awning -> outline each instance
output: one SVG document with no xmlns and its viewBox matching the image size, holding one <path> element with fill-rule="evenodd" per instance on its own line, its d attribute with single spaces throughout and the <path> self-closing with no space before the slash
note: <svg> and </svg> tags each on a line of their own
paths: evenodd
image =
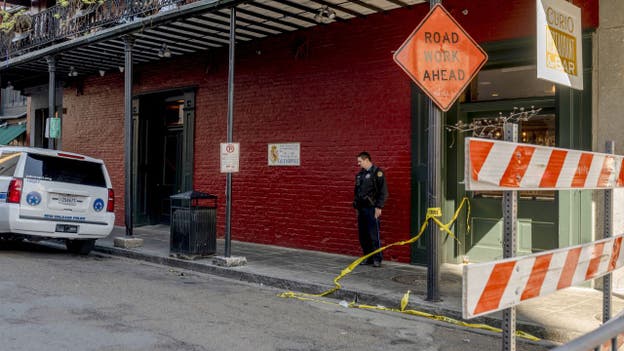
<svg viewBox="0 0 624 351">
<path fill-rule="evenodd" d="M 7 145 L 26 131 L 26 123 L 22 124 L 18 124 L 8 125 L 0 128 L 0 145 Z"/>
<path fill-rule="evenodd" d="M 81 34 L 72 39 L 44 47 L 10 51 L 8 58 L 0 60 L 3 82 L 11 81 L 18 89 L 48 82 L 48 65 L 44 57 L 51 55 L 61 55 L 56 65 L 57 77 L 66 77 L 71 74 L 90 75 L 103 74 L 107 71 L 115 71 L 124 66 L 124 43 L 121 36 L 132 33 L 136 39 L 133 48 L 133 62 L 138 65 L 178 56 L 201 53 L 227 46 L 229 42 L 229 23 L 230 7 L 235 6 L 237 10 L 236 43 L 242 43 L 336 22 L 347 22 L 351 19 L 413 6 L 427 0 L 186 0 L 189 2 L 174 0 L 162 0 L 168 3 L 180 3 L 179 7 L 171 9 L 164 7 L 155 15 L 133 18 L 127 23 L 120 22 L 109 27 L 100 28 L 94 25 L 94 32 Z M 69 38 L 57 38 L 64 41 Z"/>
<path fill-rule="evenodd" d="M 16 114 L 12 114 L 0 115 L 0 120 L 12 120 L 21 118 L 25 118 L 27 115 L 27 113 L 25 111 L 26 107 L 24 105 L 24 112 L 20 112 Z M 8 109 L 6 106 L 5 109 Z"/>
</svg>

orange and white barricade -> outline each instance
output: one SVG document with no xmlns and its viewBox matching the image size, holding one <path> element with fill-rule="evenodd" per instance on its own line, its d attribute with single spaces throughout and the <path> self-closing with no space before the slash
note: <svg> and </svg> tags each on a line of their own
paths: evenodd
<svg viewBox="0 0 624 351">
<path fill-rule="evenodd" d="M 466 190 L 472 191 L 495 190 L 555 190 L 578 189 L 606 189 L 624 187 L 624 169 L 622 165 L 624 157 L 610 154 L 564 149 L 552 147 L 515 143 L 488 139 L 472 138 L 466 138 L 466 155 L 465 178 Z"/>
<path fill-rule="evenodd" d="M 622 266 L 624 262 L 622 234 L 593 242 L 521 257 L 515 257 L 493 262 L 471 264 L 464 267 L 463 306 L 463 318 L 470 318 L 512 307 L 523 301 L 540 296 L 602 276 Z M 468 191 L 500 190 L 505 191 L 524 190 L 612 189 L 624 187 L 624 157 L 612 154 L 582 151 L 478 138 L 465 138 L 465 184 Z"/>
<path fill-rule="evenodd" d="M 463 318 L 470 318 L 512 307 L 523 301 L 537 297 L 547 295 L 558 290 L 600 277 L 624 265 L 624 255 L 622 241 L 624 234 L 580 245 L 525 256 L 517 257 L 496 261 L 464 265 L 463 274 Z"/>
</svg>

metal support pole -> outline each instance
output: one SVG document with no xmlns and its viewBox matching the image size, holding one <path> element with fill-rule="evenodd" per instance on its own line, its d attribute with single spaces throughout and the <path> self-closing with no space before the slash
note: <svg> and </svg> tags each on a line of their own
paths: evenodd
<svg viewBox="0 0 624 351">
<path fill-rule="evenodd" d="M 502 205 L 503 215 L 503 258 L 508 258 L 515 257 L 517 244 L 517 209 L 518 191 L 503 191 L 503 201 Z M 516 330 L 516 308 L 513 307 L 503 310 L 503 336 L 502 351 L 516 351 L 516 342 L 515 338 Z M 504 129 L 504 137 L 505 141 L 518 142 L 518 125 L 515 123 L 505 123 L 503 127 Z M 520 157 L 522 156 L 513 154 L 512 158 Z"/>
<path fill-rule="evenodd" d="M 46 61 L 48 65 L 49 80 L 48 103 L 48 111 L 49 109 L 48 118 L 54 118 L 56 107 L 56 76 L 55 78 L 57 58 L 54 56 L 46 56 Z M 51 138 L 47 138 L 47 149 L 54 149 L 54 140 Z"/>
<path fill-rule="evenodd" d="M 427 170 L 428 174 L 427 183 L 427 200 L 428 208 L 436 208 L 440 207 L 440 187 L 439 178 L 441 173 L 440 152 L 441 118 L 442 112 L 429 100 L 428 152 Z M 439 289 L 440 273 L 439 269 L 440 265 L 439 245 L 440 241 L 440 232 L 435 222 L 431 221 L 428 228 L 427 235 L 427 296 L 426 300 L 434 302 L 440 301 L 440 293 Z"/>
<path fill-rule="evenodd" d="M 613 189 L 607 189 L 604 193 L 604 238 L 612 237 L 613 233 L 612 211 L 613 211 Z M 603 278 L 603 323 L 605 323 L 611 318 L 612 308 L 611 306 L 612 274 L 608 273 Z M 609 154 L 615 154 L 615 146 L 614 141 L 606 141 L 606 148 L 605 152 Z M 611 347 L 612 351 L 617 351 L 617 338 L 613 338 L 611 341 Z"/>
<path fill-rule="evenodd" d="M 232 6 L 230 17 L 229 50 L 228 92 L 228 101 L 227 124 L 227 142 L 229 143 L 233 142 L 233 119 L 234 97 L 234 72 L 236 19 L 236 8 Z M 225 235 L 225 242 L 224 257 L 231 257 L 231 205 L 232 173 L 227 173 L 226 180 L 226 212 Z"/>
<path fill-rule="evenodd" d="M 440 151 L 440 144 L 442 112 L 429 98 L 428 127 L 428 146 L 427 175 L 427 204 L 428 208 L 435 208 L 440 207 L 440 186 L 439 179 L 441 174 Z M 440 264 L 439 247 L 439 230 L 435 222 L 431 221 L 428 228 L 427 235 L 427 295 L 426 300 L 434 302 L 440 301 L 440 294 L 439 287 L 440 275 L 439 268 Z M 441 0 L 430 0 L 430 7 L 433 8 L 437 3 L 441 3 Z"/>
<path fill-rule="evenodd" d="M 134 182 L 132 169 L 133 165 L 133 149 L 132 151 L 133 137 L 132 94 L 132 68 L 133 64 L 132 51 L 135 39 L 129 35 L 123 36 L 125 57 L 124 68 L 124 125 L 125 137 L 124 141 L 125 157 L 125 214 L 126 236 L 133 236 L 133 182 Z"/>
</svg>

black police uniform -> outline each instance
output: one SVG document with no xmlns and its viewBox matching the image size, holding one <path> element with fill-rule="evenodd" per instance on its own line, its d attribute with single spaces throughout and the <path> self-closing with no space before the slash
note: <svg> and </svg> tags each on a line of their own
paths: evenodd
<svg viewBox="0 0 624 351">
<path fill-rule="evenodd" d="M 379 230 L 379 219 L 375 218 L 375 208 L 383 208 L 388 195 L 387 186 L 385 180 L 385 175 L 382 170 L 373 164 L 368 170 L 362 169 L 356 176 L 353 207 L 357 209 L 358 215 L 358 222 L 359 240 L 364 254 L 368 254 L 379 248 L 381 244 Z M 381 252 L 368 259 L 367 263 L 371 263 L 374 261 L 381 263 L 382 258 Z"/>
</svg>

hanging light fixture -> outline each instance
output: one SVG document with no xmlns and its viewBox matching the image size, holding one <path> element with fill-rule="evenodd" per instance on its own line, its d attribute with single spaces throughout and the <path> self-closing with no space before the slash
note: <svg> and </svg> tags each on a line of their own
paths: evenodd
<svg viewBox="0 0 624 351">
<path fill-rule="evenodd" d="M 171 52 L 167 45 L 164 42 L 158 51 L 158 57 L 165 58 L 170 58 L 171 56 Z"/>
<path fill-rule="evenodd" d="M 70 70 L 68 74 L 68 76 L 73 77 L 77 76 L 78 74 L 79 73 L 75 70 L 74 66 L 70 66 Z"/>
<path fill-rule="evenodd" d="M 99 74 L 102 78 L 106 73 L 106 71 L 102 69 L 99 70 Z"/>
<path fill-rule="evenodd" d="M 122 66 L 118 66 L 119 72 L 122 73 L 124 72 L 124 67 Z"/>
<path fill-rule="evenodd" d="M 334 10 L 329 8 L 327 5 L 320 7 L 318 12 L 314 17 L 315 21 L 318 23 L 328 23 L 334 20 L 336 16 L 336 14 Z"/>
</svg>

